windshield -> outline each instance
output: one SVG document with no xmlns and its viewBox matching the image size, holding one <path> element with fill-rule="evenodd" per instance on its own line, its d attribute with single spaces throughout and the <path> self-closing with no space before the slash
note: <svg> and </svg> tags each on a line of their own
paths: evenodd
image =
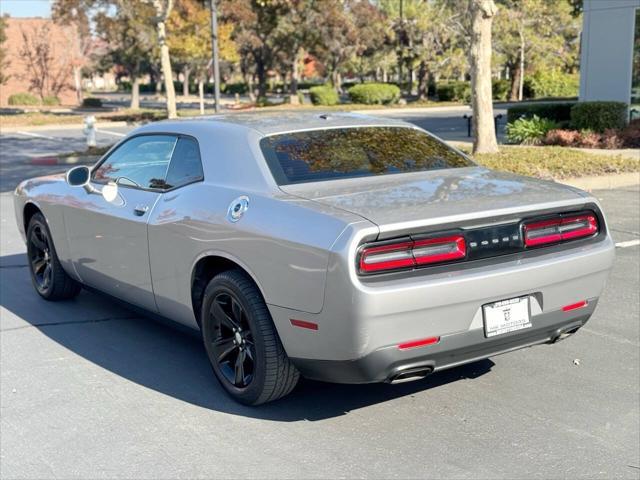
<svg viewBox="0 0 640 480">
<path fill-rule="evenodd" d="M 268 164 L 278 184 L 282 185 L 367 176 L 372 176 L 474 166 L 473 162 L 437 139 L 417 129 L 406 127 L 356 127 L 306 131 L 275 135 L 264 138 L 260 144 Z"/>
</svg>

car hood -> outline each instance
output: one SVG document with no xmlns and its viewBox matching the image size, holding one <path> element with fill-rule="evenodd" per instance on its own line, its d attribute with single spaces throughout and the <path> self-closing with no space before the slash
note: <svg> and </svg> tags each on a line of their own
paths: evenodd
<svg viewBox="0 0 640 480">
<path fill-rule="evenodd" d="M 526 211 L 536 211 L 586 203 L 586 195 L 580 190 L 553 182 L 494 171 L 480 167 L 452 169 L 330 181 L 281 186 L 286 193 L 352 212 L 378 225 L 380 229 L 380 239 L 423 227 L 486 218 L 504 217 Z"/>
</svg>

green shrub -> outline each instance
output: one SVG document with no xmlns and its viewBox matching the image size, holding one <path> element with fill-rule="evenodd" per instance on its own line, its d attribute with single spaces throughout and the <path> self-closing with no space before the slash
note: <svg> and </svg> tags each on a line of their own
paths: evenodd
<svg viewBox="0 0 640 480">
<path fill-rule="evenodd" d="M 321 86 L 315 86 L 310 88 L 309 91 L 310 99 L 314 105 L 320 105 L 329 106 L 338 104 L 340 101 L 339 95 L 334 88 L 328 85 L 323 85 Z"/>
<path fill-rule="evenodd" d="M 58 97 L 54 96 L 45 96 L 42 101 L 42 104 L 46 106 L 55 106 L 60 105 L 60 101 Z"/>
<path fill-rule="evenodd" d="M 436 95 L 440 101 L 459 101 L 470 102 L 471 96 L 470 82 L 460 81 L 449 81 L 451 82 L 438 83 L 436 86 Z"/>
<path fill-rule="evenodd" d="M 513 123 L 521 117 L 528 118 L 535 116 L 552 120 L 559 124 L 568 124 L 571 118 L 571 109 L 576 102 L 565 102 L 561 103 L 537 103 L 525 105 L 519 105 L 508 108 L 507 119 L 507 123 Z"/>
<path fill-rule="evenodd" d="M 503 101 L 507 100 L 511 85 L 510 81 L 505 79 L 501 79 L 497 80 L 492 80 L 492 96 L 494 100 L 498 100 Z"/>
<path fill-rule="evenodd" d="M 222 86 L 223 93 L 232 95 L 239 94 L 244 94 L 248 92 L 248 85 L 243 82 L 238 82 L 234 83 L 229 83 Z"/>
<path fill-rule="evenodd" d="M 579 87 L 579 78 L 577 74 L 570 74 L 562 72 L 558 70 L 541 70 L 536 72 L 530 77 L 532 93 L 533 98 L 562 97 L 574 97 L 578 95 Z"/>
<path fill-rule="evenodd" d="M 100 108 L 103 106 L 101 98 L 89 97 L 88 98 L 84 98 L 82 102 L 82 106 L 88 108 Z"/>
<path fill-rule="evenodd" d="M 39 105 L 40 103 L 39 99 L 35 96 L 29 93 L 24 92 L 22 93 L 17 93 L 9 96 L 8 101 L 8 105 L 26 105 L 28 106 Z"/>
<path fill-rule="evenodd" d="M 580 102 L 575 104 L 571 110 L 571 127 L 578 130 L 592 130 L 598 132 L 604 132 L 605 129 L 621 129 L 625 127 L 627 115 L 627 105 L 623 102 L 601 101 L 594 101 L 590 102 Z"/>
<path fill-rule="evenodd" d="M 557 124 L 552 120 L 545 118 L 541 118 L 535 115 L 531 118 L 518 118 L 515 122 L 507 124 L 506 129 L 506 135 L 509 142 L 514 143 L 532 145 L 539 144 L 545 137 L 549 131 L 557 128 Z"/>
<path fill-rule="evenodd" d="M 392 84 L 376 83 L 368 83 L 355 85 L 348 89 L 348 94 L 352 103 L 371 104 L 389 104 L 396 103 L 400 98 L 400 90 L 398 86 Z"/>
</svg>

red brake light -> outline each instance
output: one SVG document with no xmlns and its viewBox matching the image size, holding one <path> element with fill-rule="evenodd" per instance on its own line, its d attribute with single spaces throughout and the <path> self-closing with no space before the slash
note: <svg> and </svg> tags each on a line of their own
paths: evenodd
<svg viewBox="0 0 640 480">
<path fill-rule="evenodd" d="M 464 238 L 460 235 L 413 241 L 406 241 L 388 245 L 365 247 L 360 254 L 359 268 L 361 273 L 369 273 L 414 267 L 420 265 L 432 264 L 461 259 L 466 256 L 466 243 Z"/>
<path fill-rule="evenodd" d="M 598 223 L 594 214 L 585 214 L 575 216 L 554 218 L 549 220 L 535 221 L 524 225 L 524 240 L 527 247 L 563 242 L 569 240 L 591 236 L 598 232 Z"/>
</svg>

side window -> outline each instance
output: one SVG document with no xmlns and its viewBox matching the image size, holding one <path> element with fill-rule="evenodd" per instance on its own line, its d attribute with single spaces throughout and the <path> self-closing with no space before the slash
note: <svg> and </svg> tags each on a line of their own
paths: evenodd
<svg viewBox="0 0 640 480">
<path fill-rule="evenodd" d="M 172 155 L 176 147 L 177 137 L 170 135 L 143 135 L 131 139 L 120 146 L 93 172 L 92 179 L 100 183 L 111 181 L 117 181 L 122 185 L 128 185 L 145 188 L 165 188 L 165 180 Z"/>
<path fill-rule="evenodd" d="M 165 189 L 177 187 L 204 179 L 198 142 L 194 139 L 189 137 L 180 137 L 177 142 L 167 174 Z"/>
</svg>

